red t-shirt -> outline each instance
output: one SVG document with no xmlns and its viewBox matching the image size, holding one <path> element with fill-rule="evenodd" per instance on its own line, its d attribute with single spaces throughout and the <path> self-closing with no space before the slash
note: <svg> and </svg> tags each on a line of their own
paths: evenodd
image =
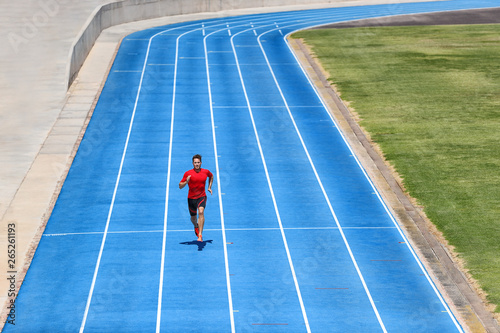
<svg viewBox="0 0 500 333">
<path fill-rule="evenodd" d="M 188 176 L 191 176 L 190 180 L 188 184 L 189 188 L 188 197 L 190 199 L 197 199 L 201 197 L 206 196 L 205 187 L 207 177 L 208 178 L 212 178 L 213 174 L 207 169 L 200 168 L 200 172 L 196 172 L 194 169 L 188 170 L 190 171 L 185 172 L 181 182 L 185 182 Z"/>
</svg>

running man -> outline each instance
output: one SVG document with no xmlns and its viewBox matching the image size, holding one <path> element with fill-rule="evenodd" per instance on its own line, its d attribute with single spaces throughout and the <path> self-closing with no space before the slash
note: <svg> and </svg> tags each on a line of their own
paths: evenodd
<svg viewBox="0 0 500 333">
<path fill-rule="evenodd" d="M 184 188 L 187 183 L 189 188 L 188 195 L 188 205 L 191 217 L 191 221 L 194 225 L 195 233 L 198 237 L 198 241 L 203 241 L 202 234 L 205 220 L 204 215 L 204 211 L 206 206 L 207 196 L 205 191 L 206 179 L 209 178 L 208 191 L 212 195 L 213 174 L 209 170 L 201 168 L 202 158 L 199 154 L 195 154 L 192 159 L 193 166 L 194 168 L 185 172 L 183 177 L 179 184 L 180 189 Z"/>
</svg>

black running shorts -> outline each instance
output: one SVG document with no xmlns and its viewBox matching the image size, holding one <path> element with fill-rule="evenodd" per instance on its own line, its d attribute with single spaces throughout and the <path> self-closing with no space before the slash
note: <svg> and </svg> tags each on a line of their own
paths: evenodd
<svg viewBox="0 0 500 333">
<path fill-rule="evenodd" d="M 205 208 L 206 206 L 207 197 L 205 196 L 195 199 L 192 199 L 188 198 L 188 205 L 191 217 L 192 216 L 196 216 L 198 211 L 198 207 L 202 207 Z"/>
</svg>

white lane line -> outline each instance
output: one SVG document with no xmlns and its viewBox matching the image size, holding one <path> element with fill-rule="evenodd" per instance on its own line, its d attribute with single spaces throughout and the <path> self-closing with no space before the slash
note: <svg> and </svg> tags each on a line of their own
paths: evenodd
<svg viewBox="0 0 500 333">
<path fill-rule="evenodd" d="M 253 23 L 251 22 L 250 24 L 254 34 L 256 37 L 258 35 L 255 29 L 253 28 L 255 28 Z"/>
<path fill-rule="evenodd" d="M 275 211 L 280 229 L 289 264 L 296 290 L 306 329 L 308 333 L 311 332 L 300 289 L 296 275 L 292 259 L 290 253 L 285 234 L 284 232 L 280 215 L 277 205 L 272 185 L 268 171 L 267 166 L 254 119 L 251 105 L 248 96 L 245 83 L 242 75 L 236 50 L 234 43 L 234 37 L 240 33 L 231 37 L 231 44 L 234 54 L 240 79 L 244 93 L 256 139 L 267 180 Z"/>
<path fill-rule="evenodd" d="M 101 235 L 105 232 L 82 232 L 80 233 L 65 233 L 43 234 L 42 237 L 59 237 L 63 236 L 96 235 Z M 108 231 L 108 234 L 130 234 L 153 233 L 161 233 L 165 231 L 162 229 L 160 230 L 137 230 L 115 231 Z M 337 230 L 339 227 L 284 227 L 283 230 Z M 259 231 L 276 230 L 280 230 L 280 228 L 224 228 L 225 231 Z M 359 230 L 382 229 L 399 229 L 395 227 L 343 227 L 343 229 Z M 171 229 L 167 232 L 192 232 L 192 229 Z M 221 231 L 224 229 L 213 228 L 203 229 L 209 231 Z"/>
<path fill-rule="evenodd" d="M 80 233 L 60 233 L 48 234 L 44 234 L 41 236 L 48 237 L 71 236 L 80 235 L 101 235 L 105 233 L 103 232 L 82 232 Z M 145 231 L 137 230 L 132 230 L 130 231 L 108 231 L 108 234 L 128 234 L 149 233 L 156 233 L 163 232 L 163 230 L 143 230 Z"/>
<path fill-rule="evenodd" d="M 280 28 L 279 30 L 279 25 L 275 22 L 274 22 L 276 29 L 277 27 L 279 32 L 283 37 L 283 34 L 281 30 Z"/>
<path fill-rule="evenodd" d="M 166 192 L 164 214 L 164 222 L 162 242 L 162 247 L 160 269 L 159 289 L 158 293 L 156 327 L 156 333 L 160 332 L 163 289 L 164 276 L 165 260 L 166 244 L 167 224 L 170 182 L 171 176 L 171 163 L 173 143 L 173 135 L 174 125 L 176 94 L 177 74 L 178 70 L 179 48 L 179 39 L 187 33 L 187 32 L 177 36 L 176 42 L 174 68 L 174 75 L 173 79 L 171 117 L 168 160 Z"/>
<path fill-rule="evenodd" d="M 328 206 L 337 226 L 350 257 L 356 270 L 360 280 L 381 328 L 382 328 L 383 332 L 387 332 L 385 326 L 369 290 L 362 273 L 359 267 L 345 235 L 328 196 L 321 180 L 319 176 L 300 132 L 294 119 L 280 85 L 270 64 L 266 53 L 260 41 L 261 37 L 266 34 L 273 31 L 273 29 L 262 34 L 258 37 L 258 41 L 265 59 L 268 64 L 269 70 L 278 89 L 282 99 L 287 109 L 288 113 L 308 159 Z"/>
<path fill-rule="evenodd" d="M 227 245 L 224 216 L 221 186 L 220 177 L 217 146 L 215 130 L 214 115 L 213 108 L 209 65 L 208 61 L 207 38 L 216 32 L 212 32 L 203 39 L 204 48 L 206 65 L 207 82 L 208 90 L 209 102 L 211 119 L 212 133 L 214 149 L 216 172 L 216 178 L 220 212 L 220 219 L 223 241 L 224 259 L 225 265 L 226 283 L 228 298 L 231 332 L 235 333 L 235 326 L 233 306 L 231 287 L 228 258 Z"/>
</svg>

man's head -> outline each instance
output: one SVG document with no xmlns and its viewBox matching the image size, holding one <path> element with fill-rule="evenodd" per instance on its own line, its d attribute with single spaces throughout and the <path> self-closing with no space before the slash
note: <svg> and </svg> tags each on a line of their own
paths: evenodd
<svg viewBox="0 0 500 333">
<path fill-rule="evenodd" d="M 201 162 L 202 158 L 201 155 L 197 154 L 195 155 L 194 155 L 192 159 L 193 165 L 195 170 L 199 170 L 201 167 Z"/>
</svg>

